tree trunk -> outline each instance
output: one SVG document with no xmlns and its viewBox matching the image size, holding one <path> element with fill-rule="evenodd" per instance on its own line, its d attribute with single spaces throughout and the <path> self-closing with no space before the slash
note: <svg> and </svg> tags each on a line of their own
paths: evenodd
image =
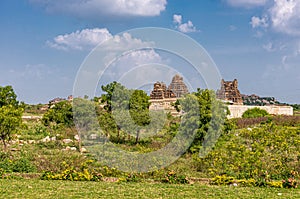
<svg viewBox="0 0 300 199">
<path fill-rule="evenodd" d="M 138 144 L 139 137 L 140 131 L 138 129 L 136 136 L 136 140 L 135 144 Z"/>
</svg>

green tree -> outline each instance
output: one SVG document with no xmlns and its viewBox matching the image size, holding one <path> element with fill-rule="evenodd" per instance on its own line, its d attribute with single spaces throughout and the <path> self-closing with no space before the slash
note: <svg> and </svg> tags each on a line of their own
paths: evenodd
<svg viewBox="0 0 300 199">
<path fill-rule="evenodd" d="M 136 130 L 136 143 L 138 143 L 139 137 L 140 132 L 142 128 L 150 123 L 150 119 L 149 110 L 150 103 L 149 100 L 150 98 L 144 91 L 140 90 L 134 90 L 129 101 L 129 110 L 131 117 L 132 118 L 134 122 L 138 127 Z"/>
<path fill-rule="evenodd" d="M 107 136 L 110 136 L 116 134 L 119 141 L 120 137 L 120 132 L 122 128 L 128 130 L 128 118 L 128 114 L 126 114 L 129 108 L 129 100 L 131 91 L 127 89 L 119 83 L 115 81 L 102 87 L 102 90 L 106 93 L 101 96 L 101 103 L 104 103 L 104 110 L 98 111 L 99 117 L 99 122 L 102 129 L 106 132 Z"/>
<path fill-rule="evenodd" d="M 226 117 L 228 113 L 226 108 L 222 102 L 216 99 L 215 92 L 211 90 L 205 89 L 198 89 L 197 92 L 190 94 L 186 96 L 180 100 L 180 104 L 184 113 L 185 113 L 182 119 L 181 131 L 182 129 L 188 137 L 193 135 L 194 139 L 189 150 L 193 152 L 198 152 L 200 149 L 205 150 L 210 148 L 213 146 L 223 130 Z"/>
<path fill-rule="evenodd" d="M 80 131 L 87 132 L 92 130 L 96 128 L 98 125 L 97 119 L 95 102 L 94 102 L 90 100 L 78 98 L 74 98 L 73 103 L 73 111 L 74 121 L 76 125 L 76 127 L 80 129 Z"/>
<path fill-rule="evenodd" d="M 44 115 L 42 119 L 43 124 L 46 126 L 62 124 L 68 127 L 70 127 L 74 125 L 73 118 L 72 105 L 70 102 L 66 101 L 62 101 L 56 104 L 47 111 Z"/>
<path fill-rule="evenodd" d="M 256 107 L 257 108 L 249 109 L 243 113 L 242 118 L 252 118 L 263 117 L 269 115 L 269 113 L 267 111 Z"/>
<path fill-rule="evenodd" d="M 4 147 L 5 152 L 7 150 L 7 146 L 6 141 L 10 140 L 12 135 L 13 134 L 18 132 L 18 130 L 22 123 L 22 116 L 23 110 L 20 106 L 19 108 L 19 103 L 16 98 L 17 98 L 16 94 L 11 86 L 8 86 L 4 87 L 0 87 L 0 139 L 2 140 Z"/>
<path fill-rule="evenodd" d="M 118 102 L 125 97 L 126 99 L 126 96 L 123 96 L 124 92 L 121 92 L 125 90 L 125 87 L 123 86 L 119 83 L 115 81 L 111 83 L 101 87 L 104 92 L 107 92 L 101 96 L 101 103 L 103 103 L 105 104 L 104 108 L 108 111 L 111 112 L 113 107 L 113 101 Z M 120 94 L 122 95 L 117 95 Z"/>
<path fill-rule="evenodd" d="M 12 87 L 13 86 L 9 86 L 1 87 L 0 85 L 0 107 L 7 106 L 5 105 L 10 105 L 16 108 L 20 107 L 19 106 L 19 102 L 17 100 L 17 96 L 14 91 Z"/>
</svg>

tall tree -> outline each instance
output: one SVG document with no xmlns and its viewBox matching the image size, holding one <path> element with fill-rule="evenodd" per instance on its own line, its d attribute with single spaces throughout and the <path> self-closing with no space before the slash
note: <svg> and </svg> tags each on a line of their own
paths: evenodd
<svg viewBox="0 0 300 199">
<path fill-rule="evenodd" d="M 145 126 L 149 124 L 150 122 L 149 105 L 150 107 L 149 97 L 144 91 L 140 90 L 134 90 L 129 101 L 129 111 L 132 119 L 137 126 L 136 131 L 136 143 L 138 143 L 139 138 L 141 129 Z"/>
<path fill-rule="evenodd" d="M 194 135 L 194 139 L 190 148 L 190 151 L 194 152 L 203 151 L 213 146 L 223 130 L 223 126 L 226 119 L 226 115 L 228 114 L 227 109 L 221 101 L 217 100 L 214 91 L 206 89 L 205 90 L 199 89 L 194 93 L 188 95 L 184 98 L 180 100 L 180 103 L 184 112 L 187 113 L 183 116 L 187 119 L 183 119 L 182 127 L 184 132 L 189 136 Z M 192 128 L 193 132 L 190 132 Z"/>
<path fill-rule="evenodd" d="M 124 92 L 122 91 L 126 90 L 124 86 L 123 86 L 119 83 L 115 81 L 111 83 L 101 87 L 104 92 L 106 92 L 106 93 L 102 95 L 101 100 L 102 103 L 106 103 L 105 104 L 104 108 L 108 111 L 111 112 L 113 107 L 113 102 L 115 102 L 115 104 L 124 98 L 126 98 L 126 96 L 124 96 Z"/>
<path fill-rule="evenodd" d="M 0 87 L 0 139 L 2 140 L 4 147 L 5 152 L 7 149 L 7 145 L 6 141 L 10 140 L 12 135 L 13 134 L 18 132 L 18 128 L 21 126 L 22 122 L 22 116 L 23 110 L 19 105 L 19 103 L 16 98 L 17 98 L 16 94 L 11 86 L 8 86 L 4 87 Z"/>
</svg>

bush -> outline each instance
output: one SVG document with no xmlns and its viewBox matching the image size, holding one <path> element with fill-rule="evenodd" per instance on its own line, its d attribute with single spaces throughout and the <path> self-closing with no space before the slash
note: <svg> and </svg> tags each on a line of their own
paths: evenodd
<svg viewBox="0 0 300 199">
<path fill-rule="evenodd" d="M 88 160 L 86 162 L 82 163 L 81 168 L 75 168 L 65 163 L 63 163 L 67 168 L 63 171 L 59 173 L 55 173 L 51 171 L 44 171 L 41 177 L 42 180 L 60 180 L 79 181 L 100 181 L 103 176 L 102 174 L 94 171 L 93 169 L 89 168 L 89 164 L 93 162 L 94 161 Z"/>
<path fill-rule="evenodd" d="M 218 141 L 214 149 L 207 156 L 202 158 L 195 154 L 194 157 L 194 163 L 198 171 L 209 177 L 213 177 L 219 175 L 226 174 L 235 178 L 236 179 L 255 179 L 257 183 L 257 186 L 266 186 L 268 182 L 276 181 L 285 179 L 287 183 L 289 178 L 297 179 L 300 177 L 298 173 L 291 175 L 291 171 L 300 171 L 300 140 L 299 127 L 293 127 L 277 126 L 272 123 L 253 128 L 235 130 L 222 136 Z"/>
<path fill-rule="evenodd" d="M 32 164 L 28 159 L 24 158 L 21 158 L 13 162 L 12 167 L 12 171 L 15 172 L 24 173 L 28 173 L 35 172 L 37 170 L 35 166 L 35 165 Z"/>
<path fill-rule="evenodd" d="M 259 108 L 252 108 L 254 109 L 249 109 L 243 113 L 242 118 L 253 118 L 264 117 L 268 115 L 269 115 L 267 111 L 265 110 L 263 110 Z"/>
<path fill-rule="evenodd" d="M 22 157 L 18 159 L 12 159 L 6 158 L 0 162 L 0 169 L 3 173 L 5 172 L 12 173 L 10 172 L 28 173 L 34 172 L 37 170 L 34 164 L 32 164 L 32 162 L 25 157 Z"/>
<path fill-rule="evenodd" d="M 189 182 L 186 176 L 181 175 L 177 175 L 174 171 L 172 171 L 168 172 L 165 176 L 165 177 L 162 181 L 163 183 L 178 184 L 188 184 Z"/>
</svg>

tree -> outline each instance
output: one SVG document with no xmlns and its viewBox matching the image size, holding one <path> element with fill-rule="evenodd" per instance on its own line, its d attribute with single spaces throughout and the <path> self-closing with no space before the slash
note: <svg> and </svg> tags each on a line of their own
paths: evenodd
<svg viewBox="0 0 300 199">
<path fill-rule="evenodd" d="M 140 90 L 134 90 L 129 101 L 129 110 L 131 117 L 132 118 L 134 122 L 138 127 L 136 130 L 136 143 L 138 143 L 139 137 L 140 132 L 142 128 L 150 123 L 149 106 L 150 106 L 149 97 L 144 91 Z"/>
<path fill-rule="evenodd" d="M 7 106 L 5 105 L 10 105 L 16 108 L 18 108 L 19 104 L 19 102 L 17 100 L 17 96 L 14 91 L 12 87 L 13 86 L 9 86 L 1 87 L 0 85 L 0 107 Z"/>
<path fill-rule="evenodd" d="M 103 94 L 101 98 L 101 103 L 105 103 L 105 104 L 104 108 L 108 111 L 111 112 L 113 107 L 113 101 L 120 101 L 120 98 L 124 98 L 124 96 L 122 96 L 123 92 L 125 89 L 126 88 L 119 83 L 115 81 L 111 83 L 101 87 L 104 92 L 106 92 L 106 94 Z M 119 92 L 117 91 L 121 91 L 121 94 L 122 95 L 118 95 Z"/>
<path fill-rule="evenodd" d="M 18 132 L 18 128 L 21 126 L 22 122 L 22 116 L 23 110 L 20 106 L 19 108 L 19 103 L 16 99 L 17 97 L 12 87 L 8 86 L 4 87 L 0 87 L 0 139 L 2 140 L 4 147 L 5 152 L 7 150 L 7 146 L 6 141 L 11 139 L 12 134 Z"/>
<path fill-rule="evenodd" d="M 205 150 L 213 146 L 216 140 L 220 135 L 223 130 L 223 126 L 225 121 L 226 115 L 228 114 L 227 110 L 222 102 L 216 99 L 214 91 L 206 89 L 205 90 L 199 89 L 194 93 L 188 95 L 179 101 L 183 111 L 185 113 L 182 120 L 181 130 L 185 133 L 187 137 L 194 136 L 194 139 L 191 144 L 190 151 L 197 152 L 201 149 Z"/>
<path fill-rule="evenodd" d="M 66 101 L 62 101 L 56 104 L 45 113 L 42 119 L 43 124 L 46 126 L 53 124 L 55 125 L 60 124 L 67 125 L 65 126 L 70 127 L 74 125 L 73 118 L 72 105 L 70 102 Z"/>
<path fill-rule="evenodd" d="M 22 117 L 23 109 L 21 108 L 16 108 L 11 105 L 6 105 L 8 106 L 4 106 L 0 107 L 0 137 L 2 141 L 4 146 L 4 150 L 6 151 L 7 147 L 6 141 L 11 139 L 11 135 L 18 132 L 18 128 L 21 126 L 22 122 Z"/>
<path fill-rule="evenodd" d="M 242 118 L 252 118 L 263 117 L 269 115 L 269 113 L 267 111 L 256 107 L 256 108 L 249 109 L 243 113 Z"/>
</svg>

